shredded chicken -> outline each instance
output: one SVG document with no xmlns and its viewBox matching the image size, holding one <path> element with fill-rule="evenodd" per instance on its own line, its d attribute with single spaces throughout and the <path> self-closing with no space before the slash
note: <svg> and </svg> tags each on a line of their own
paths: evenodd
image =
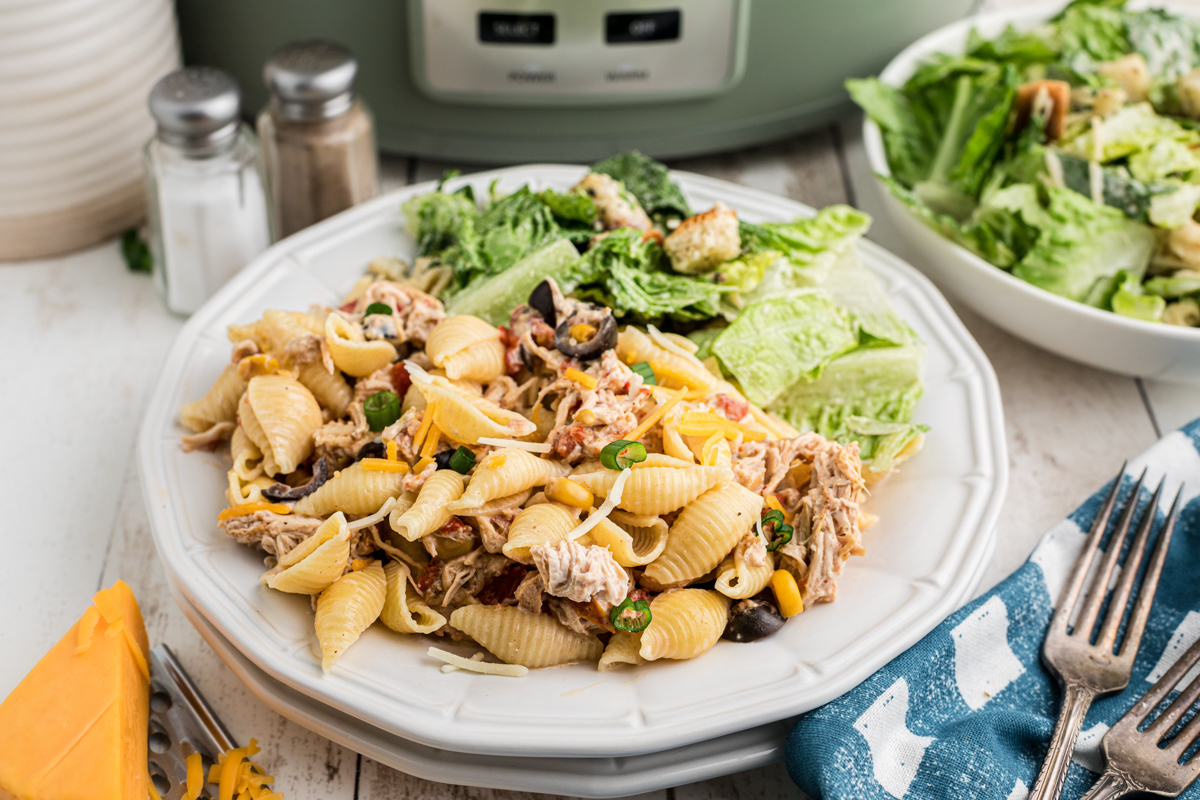
<svg viewBox="0 0 1200 800">
<path fill-rule="evenodd" d="M 236 423 L 226 421 L 217 423 L 201 433 L 181 436 L 182 448 L 184 452 L 191 452 L 199 450 L 213 451 L 222 443 L 230 438 L 236 428 Z"/>
<path fill-rule="evenodd" d="M 543 596 L 545 589 L 545 583 L 539 572 L 530 570 L 517 588 L 515 594 L 519 608 L 527 613 L 538 614 L 542 613 Z"/>
<path fill-rule="evenodd" d="M 287 343 L 282 354 L 285 360 L 294 365 L 301 365 L 326 360 L 327 346 L 323 337 L 313 335 L 296 337 Z"/>
<path fill-rule="evenodd" d="M 562 598 L 547 596 L 546 601 L 548 609 L 559 622 L 572 631 L 581 635 L 588 636 L 612 632 L 583 614 L 577 604 Z"/>
<path fill-rule="evenodd" d="M 324 521 L 319 518 L 297 515 L 282 515 L 267 511 L 257 511 L 252 514 L 234 517 L 218 522 L 218 526 L 224 529 L 227 535 L 240 544 L 256 545 L 276 559 L 284 555 L 317 530 Z"/>
<path fill-rule="evenodd" d="M 231 354 L 231 362 L 236 365 L 245 358 L 255 355 L 261 352 L 257 343 L 252 339 L 246 338 L 238 341 L 233 346 Z"/>
<path fill-rule="evenodd" d="M 391 307 L 396 340 L 423 345 L 431 331 L 445 316 L 444 307 L 440 301 L 417 289 L 390 281 L 376 281 L 368 286 L 358 304 L 363 309 L 373 303 L 384 303 Z"/>
<path fill-rule="evenodd" d="M 402 491 L 407 492 L 418 492 L 428 479 L 436 472 L 438 468 L 435 461 L 431 461 L 420 473 L 410 473 L 404 476 L 401 482 Z"/>
<path fill-rule="evenodd" d="M 328 422 L 313 433 L 315 451 L 318 457 L 325 456 L 331 461 L 340 462 L 353 457 L 361 447 L 374 439 L 376 434 L 370 431 L 363 407 L 368 398 L 381 391 L 393 391 L 392 368 L 390 364 L 355 382 L 353 398 L 346 410 L 352 420 Z"/>
<path fill-rule="evenodd" d="M 430 604 L 447 608 L 469 604 L 474 601 L 474 596 L 493 578 L 506 571 L 513 562 L 504 556 L 489 554 L 480 547 L 465 555 L 452 560 L 442 566 L 435 582 L 424 596 Z"/>
<path fill-rule="evenodd" d="M 734 549 L 735 562 L 739 562 L 747 567 L 761 567 L 766 565 L 767 560 L 766 542 L 755 532 L 744 535 Z"/>
<path fill-rule="evenodd" d="M 739 448 L 733 470 L 735 479 L 746 488 L 765 495 L 774 491 L 787 475 L 793 461 L 814 449 L 814 442 L 828 442 L 817 433 L 808 433 L 794 438 L 744 443 Z"/>
<path fill-rule="evenodd" d="M 548 594 L 583 603 L 595 600 L 614 606 L 626 596 L 630 587 L 629 576 L 615 560 L 608 548 L 593 545 L 585 547 L 572 540 L 563 540 L 554 545 L 536 544 L 530 548 L 530 554 L 538 571 L 542 575 Z"/>
<path fill-rule="evenodd" d="M 459 514 L 474 525 L 479 534 L 485 549 L 488 553 L 500 553 L 507 542 L 508 532 L 513 520 L 522 509 L 524 504 L 530 497 L 531 489 L 519 493 L 491 501 L 477 509 L 471 509 Z"/>
<path fill-rule="evenodd" d="M 597 386 L 589 388 L 566 376 L 566 370 L 575 365 L 569 360 L 563 360 L 558 379 L 544 386 L 537 397 L 538 404 L 550 394 L 558 394 L 554 426 L 547 439 L 556 457 L 573 464 L 585 459 L 596 459 L 604 446 L 634 429 L 637 425 L 636 411 L 652 396 L 640 377 L 622 362 L 614 350 L 609 350 L 582 371 L 596 379 Z"/>
</svg>

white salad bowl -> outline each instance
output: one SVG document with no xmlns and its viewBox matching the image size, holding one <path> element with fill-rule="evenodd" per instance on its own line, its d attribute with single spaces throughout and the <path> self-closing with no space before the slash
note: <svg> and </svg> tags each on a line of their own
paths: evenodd
<svg viewBox="0 0 1200 800">
<path fill-rule="evenodd" d="M 1149 322 L 1123 316 L 1070 300 L 1022 281 L 931 229 L 891 194 L 881 182 L 876 184 L 887 213 L 908 243 L 924 257 L 914 264 L 950 293 L 997 326 L 1037 346 L 1067 358 L 1118 374 L 1200 384 L 1200 329 Z M 893 59 L 880 75 L 881 81 L 899 88 L 924 60 L 937 53 L 963 53 L 969 31 L 974 27 L 986 38 L 997 36 L 1010 24 L 1021 30 L 1032 29 L 1052 18 L 1065 4 L 1056 2 L 976 15 L 939 29 L 916 41 Z M 863 134 L 866 153 L 873 172 L 890 176 L 882 134 L 875 122 L 865 117 Z M 1137 4 L 1164 8 L 1200 21 L 1197 8 L 1157 2 Z"/>
<path fill-rule="evenodd" d="M 785 719 L 834 699 L 866 678 L 923 636 L 970 596 L 992 551 L 994 526 L 1008 485 L 1004 426 L 997 380 L 986 357 L 930 281 L 875 244 L 860 242 L 859 255 L 927 348 L 923 376 L 925 391 L 914 420 L 931 426 L 923 451 L 873 490 L 870 508 L 881 519 L 866 535 L 867 556 L 853 559 L 839 580 L 838 601 L 806 610 L 773 636 L 750 645 L 722 641 L 700 658 L 601 673 L 590 663 L 534 671 L 519 679 L 456 672 L 445 674 L 427 653 L 430 644 L 470 652 L 432 637 L 402 636 L 372 625 L 327 675 L 322 672 L 309 598 L 266 590 L 259 582 L 263 554 L 238 544 L 218 530 L 228 459 L 224 454 L 181 452 L 178 407 L 202 396 L 230 358 L 226 326 L 256 319 L 267 308 L 304 309 L 313 303 L 337 305 L 375 256 L 396 254 L 410 259 L 416 250 L 399 209 L 403 200 L 435 189 L 428 182 L 379 197 L 276 244 L 240 273 L 186 323 L 166 360 L 139 437 L 139 464 L 155 545 L 181 593 L 228 642 L 273 680 L 378 729 L 439 750 L 522 757 L 615 757 L 669 750 Z M 722 201 L 752 223 L 814 215 L 810 207 L 740 186 L 686 173 L 672 174 L 697 209 Z M 485 172 L 453 180 L 450 190 L 469 182 L 481 196 L 495 180 L 501 193 L 521 187 L 567 189 L 582 177 L 586 168 L 542 165 Z"/>
</svg>

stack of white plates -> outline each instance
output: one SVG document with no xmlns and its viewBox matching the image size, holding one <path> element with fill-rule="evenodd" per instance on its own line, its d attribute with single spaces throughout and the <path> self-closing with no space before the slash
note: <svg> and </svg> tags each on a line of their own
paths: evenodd
<svg viewBox="0 0 1200 800">
<path fill-rule="evenodd" d="M 385 253 L 411 257 L 414 246 L 397 211 L 403 199 L 434 189 L 427 183 L 380 197 L 277 244 L 235 278 L 189 321 L 172 349 L 140 434 L 139 459 L 155 542 L 184 610 L 236 674 L 269 705 L 301 724 L 406 772 L 445 782 L 601 797 L 650 790 L 754 767 L 778 758 L 788 720 L 847 691 L 913 643 L 971 595 L 990 557 L 995 522 L 1008 480 L 999 392 L 990 364 L 934 287 L 914 270 L 869 242 L 860 251 L 903 316 L 928 345 L 924 395 L 917 419 L 934 427 L 921 454 L 873 492 L 872 509 L 882 519 L 867 535 L 868 556 L 854 561 L 841 578 L 838 602 L 807 610 L 774 636 L 751 645 L 721 642 L 701 658 L 601 673 L 589 664 L 534 671 L 520 680 L 441 670 L 426 654 L 430 638 L 400 636 L 374 625 L 327 675 L 321 672 L 308 599 L 270 591 L 258 584 L 262 556 L 225 538 L 213 523 L 222 506 L 226 457 L 180 451 L 178 406 L 202 395 L 229 359 L 225 326 L 254 319 L 268 308 L 305 308 L 314 302 L 336 304 L 372 258 Z M 675 176 L 694 207 L 726 202 L 748 221 L 780 220 L 813 213 L 809 207 L 719 181 L 679 172 Z M 495 178 L 502 193 L 526 184 L 565 190 L 582 177 L 583 167 L 535 166 L 483 173 L 462 179 L 483 193 Z"/>
<path fill-rule="evenodd" d="M 88 246 L 139 222 L 144 215 L 141 150 L 154 128 L 145 100 L 155 80 L 178 66 L 179 58 L 173 4 L 168 0 L 10 0 L 0 5 L 0 166 L 0 261 L 48 256 Z"/>
</svg>

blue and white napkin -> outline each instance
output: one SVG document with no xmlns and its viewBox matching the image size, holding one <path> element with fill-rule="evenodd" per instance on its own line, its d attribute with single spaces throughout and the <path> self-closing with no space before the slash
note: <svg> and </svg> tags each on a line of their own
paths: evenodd
<svg viewBox="0 0 1200 800">
<path fill-rule="evenodd" d="M 1044 536 L 1025 564 L 995 588 L 952 615 L 917 644 L 846 695 L 801 717 L 787 741 L 786 758 L 790 776 L 813 800 L 931 798 L 1023 800 L 1034 783 L 1060 708 L 1061 692 L 1040 661 L 1041 644 L 1054 606 L 1107 490 L 1105 486 Z M 1096 700 L 1087 716 L 1062 797 L 1075 800 L 1087 790 L 1103 767 L 1099 739 L 1200 635 L 1200 420 L 1168 435 L 1130 464 L 1123 482 L 1126 495 L 1145 466 L 1148 470 L 1142 501 L 1146 504 L 1160 477 L 1166 476 L 1164 508 L 1183 481 L 1182 509 L 1129 686 L 1123 692 Z M 1200 780 L 1182 797 L 1200 799 Z M 1164 519 L 1160 510 L 1155 531 Z"/>
</svg>

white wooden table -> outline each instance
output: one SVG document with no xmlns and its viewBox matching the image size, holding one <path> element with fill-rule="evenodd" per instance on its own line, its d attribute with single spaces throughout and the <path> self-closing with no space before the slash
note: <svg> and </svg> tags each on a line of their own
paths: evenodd
<svg viewBox="0 0 1200 800">
<path fill-rule="evenodd" d="M 152 640 L 169 644 L 238 739 L 260 738 L 264 766 L 279 778 L 276 786 L 295 800 L 373 800 L 385 798 L 489 798 L 510 800 L 531 795 L 441 785 L 411 778 L 328 741 L 268 710 L 225 668 L 175 606 L 152 544 L 134 457 L 136 430 L 165 354 L 182 321 L 166 313 L 148 277 L 127 272 L 114 242 L 78 254 L 45 262 L 0 265 L 0 416 L 5 422 L 0 433 L 0 539 L 4 557 L 0 593 L 0 697 L 4 697 L 82 612 L 94 591 L 120 578 L 134 587 Z M 1168 386 L 1102 373 L 1042 352 L 1000 331 L 959 307 L 959 312 L 995 366 L 1004 398 L 1011 470 L 1010 491 L 999 526 L 997 549 L 981 591 L 1017 567 L 1043 532 L 1160 435 L 1200 414 L 1200 388 Z M 782 142 L 733 154 L 676 162 L 674 166 L 753 186 L 816 206 L 848 201 L 877 216 L 871 238 L 914 261 L 878 214 L 875 191 L 860 145 L 856 121 Z M 802 797 L 780 765 L 650 794 L 657 800 Z M 385 189 L 438 177 L 445 165 L 406 159 L 386 159 Z"/>
</svg>

